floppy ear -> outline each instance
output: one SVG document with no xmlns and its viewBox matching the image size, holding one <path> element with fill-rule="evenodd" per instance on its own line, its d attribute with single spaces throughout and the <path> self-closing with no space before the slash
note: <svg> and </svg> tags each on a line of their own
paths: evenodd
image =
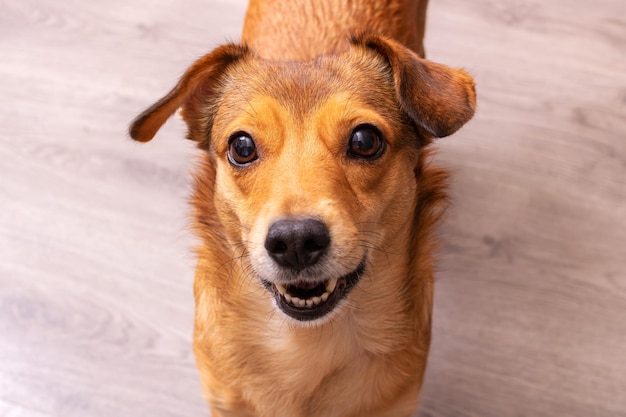
<svg viewBox="0 0 626 417">
<path fill-rule="evenodd" d="M 375 51 L 387 60 L 392 70 L 397 97 L 402 108 L 418 126 L 422 128 L 428 133 L 436 137 L 444 137 L 450 135 L 471 119 L 475 111 L 476 105 L 475 85 L 473 79 L 467 72 L 447 67 L 422 58 L 406 47 L 395 41 L 388 38 L 366 35 L 353 38 L 353 44 L 362 46 Z"/>
<path fill-rule="evenodd" d="M 165 122 L 179 107 L 195 97 L 199 92 L 206 93 L 207 89 L 216 90 L 212 88 L 217 84 L 220 76 L 228 66 L 243 57 L 248 52 L 246 47 L 233 44 L 225 44 L 199 59 L 186 71 L 177 84 L 169 93 L 147 109 L 132 122 L 129 131 L 131 137 L 135 140 L 142 142 L 150 141 Z"/>
</svg>

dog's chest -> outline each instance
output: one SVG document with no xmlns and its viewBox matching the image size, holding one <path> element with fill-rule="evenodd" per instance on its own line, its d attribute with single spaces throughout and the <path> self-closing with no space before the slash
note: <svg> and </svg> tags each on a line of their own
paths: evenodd
<svg viewBox="0 0 626 417">
<path fill-rule="evenodd" d="M 263 365 L 247 376 L 247 388 L 244 394 L 260 413 L 258 417 L 338 417 L 358 415 L 359 411 L 379 402 L 385 393 L 381 391 L 381 381 L 389 378 L 390 373 L 396 371 L 389 364 L 384 356 L 371 354 L 365 350 L 354 327 L 337 326 L 305 332 L 280 331 L 267 338 L 265 347 L 255 352 L 256 359 Z M 394 389 L 391 384 L 386 384 L 390 389 Z"/>
</svg>

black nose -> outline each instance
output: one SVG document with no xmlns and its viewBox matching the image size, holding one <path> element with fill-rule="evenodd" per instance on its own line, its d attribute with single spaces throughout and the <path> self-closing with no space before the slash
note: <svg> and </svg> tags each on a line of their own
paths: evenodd
<svg viewBox="0 0 626 417">
<path fill-rule="evenodd" d="M 286 267 L 299 271 L 318 262 L 327 250 L 330 243 L 330 237 L 328 229 L 326 225 L 318 220 L 310 219 L 303 220 L 283 220 L 273 223 L 270 227 L 265 240 L 265 248 L 274 261 L 280 265 Z"/>
</svg>

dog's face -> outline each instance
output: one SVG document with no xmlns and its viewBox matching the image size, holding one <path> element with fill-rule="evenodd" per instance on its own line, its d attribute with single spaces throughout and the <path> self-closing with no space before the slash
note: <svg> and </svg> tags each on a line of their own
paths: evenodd
<svg viewBox="0 0 626 417">
<path fill-rule="evenodd" d="M 241 256 L 244 269 L 264 287 L 282 313 L 300 322 L 321 321 L 337 313 L 352 290 L 368 291 L 364 277 L 376 270 L 383 276 L 386 264 L 374 261 L 401 252 L 404 256 L 418 193 L 414 171 L 418 161 L 419 148 L 427 143 L 433 135 L 445 136 L 461 126 L 473 113 L 473 84 L 467 75 L 436 65 L 430 68 L 415 68 L 418 58 L 392 41 L 364 39 L 348 53 L 304 63 L 263 62 L 241 48 L 222 49 L 191 69 L 171 93 L 137 119 L 131 133 L 135 139 L 148 140 L 179 105 L 190 130 L 189 136 L 210 154 L 211 165 L 207 165 L 211 204 L 207 206 L 217 236 L 224 236 L 233 256 Z"/>
<path fill-rule="evenodd" d="M 407 224 L 415 198 L 415 181 L 410 180 L 416 163 L 418 144 L 415 131 L 395 100 L 392 75 L 381 70 L 386 66 L 383 59 L 371 53 L 353 53 L 341 61 L 323 58 L 308 64 L 265 63 L 254 60 L 233 67 L 224 81 L 222 97 L 216 111 L 210 135 L 210 151 L 214 158 L 216 170 L 215 197 L 221 224 L 225 225 L 232 246 L 243 248 L 254 275 L 273 296 L 279 309 L 296 320 L 309 321 L 324 317 L 336 309 L 370 266 L 371 251 L 390 250 L 382 247 Z"/>
</svg>

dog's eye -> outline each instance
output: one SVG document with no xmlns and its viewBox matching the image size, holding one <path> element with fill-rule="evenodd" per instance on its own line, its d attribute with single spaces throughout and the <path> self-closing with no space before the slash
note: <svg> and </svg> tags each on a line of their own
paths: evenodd
<svg viewBox="0 0 626 417">
<path fill-rule="evenodd" d="M 239 132 L 230 137 L 229 143 L 228 156 L 230 162 L 234 165 L 239 166 L 248 164 L 257 159 L 257 154 L 256 145 L 252 138 L 248 134 Z"/>
<path fill-rule="evenodd" d="M 380 132 L 374 126 L 368 125 L 361 125 L 354 129 L 350 137 L 348 153 L 354 157 L 366 159 L 374 159 L 382 155 L 384 148 L 384 141 L 382 140 Z"/>
</svg>

